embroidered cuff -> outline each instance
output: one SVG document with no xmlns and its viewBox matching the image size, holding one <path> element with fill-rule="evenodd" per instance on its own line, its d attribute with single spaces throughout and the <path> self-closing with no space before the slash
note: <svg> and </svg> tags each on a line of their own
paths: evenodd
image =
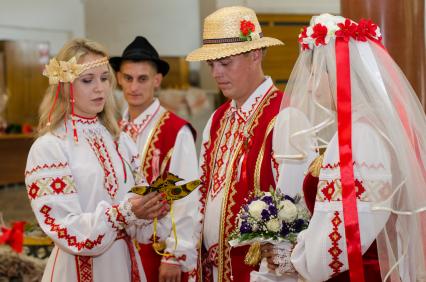
<svg viewBox="0 0 426 282">
<path fill-rule="evenodd" d="M 164 263 L 178 265 L 180 265 L 179 261 L 176 258 L 173 254 L 167 253 L 166 253 L 167 255 L 162 258 L 161 262 Z"/>
<path fill-rule="evenodd" d="M 128 201 L 124 201 L 118 205 L 114 205 L 107 209 L 105 213 L 109 222 L 111 223 L 112 227 L 118 230 L 124 229 L 128 224 L 134 223 L 139 220 L 138 219 L 132 211 L 132 206 L 130 202 Z"/>
</svg>

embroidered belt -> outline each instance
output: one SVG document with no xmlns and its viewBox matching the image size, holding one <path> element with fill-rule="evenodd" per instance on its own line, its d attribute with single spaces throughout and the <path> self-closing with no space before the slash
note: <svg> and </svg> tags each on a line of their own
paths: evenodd
<svg viewBox="0 0 426 282">
<path fill-rule="evenodd" d="M 134 246 L 132 241 L 130 237 L 124 230 L 119 230 L 117 236 L 115 240 L 121 240 L 121 239 L 125 240 L 127 246 L 129 251 L 131 262 L 131 281 L 134 282 L 139 282 L 141 281 L 135 253 Z"/>
<path fill-rule="evenodd" d="M 218 244 L 214 244 L 209 248 L 207 252 L 207 256 L 204 259 L 204 264 L 213 266 L 218 267 Z"/>
</svg>

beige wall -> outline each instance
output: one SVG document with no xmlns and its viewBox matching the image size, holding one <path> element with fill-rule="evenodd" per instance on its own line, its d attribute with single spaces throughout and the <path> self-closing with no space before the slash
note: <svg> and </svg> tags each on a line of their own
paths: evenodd
<svg viewBox="0 0 426 282">
<path fill-rule="evenodd" d="M 340 10 L 340 0 L 287 0 L 283 1 L 271 0 L 217 0 L 217 8 L 222 7 L 234 5 L 241 5 L 249 7 L 253 9 L 259 13 L 276 13 L 299 14 L 312 14 L 323 13 L 325 12 L 338 14 Z"/>
<path fill-rule="evenodd" d="M 56 54 L 65 42 L 73 37 L 81 37 L 85 35 L 85 31 L 84 6 L 81 0 L 1 0 L 0 7 L 0 40 L 24 40 L 45 41 L 50 44 L 51 54 Z"/>
<path fill-rule="evenodd" d="M 104 43 L 109 49 L 112 55 L 120 55 L 125 47 L 133 40 L 136 35 L 144 35 L 155 46 L 160 55 L 169 56 L 183 56 L 195 48 L 199 46 L 200 23 L 199 8 L 199 4 L 198 0 L 161 0 L 157 1 L 147 0 L 88 0 L 85 2 L 86 14 L 86 26 L 87 36 Z"/>
</svg>

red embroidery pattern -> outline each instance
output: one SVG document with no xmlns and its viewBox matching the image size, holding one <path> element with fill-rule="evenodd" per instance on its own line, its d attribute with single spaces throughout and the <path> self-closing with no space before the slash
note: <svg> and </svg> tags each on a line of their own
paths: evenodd
<svg viewBox="0 0 426 282">
<path fill-rule="evenodd" d="M 75 256 L 77 275 L 78 282 L 92 282 L 93 280 L 93 257 L 87 256 Z"/>
<path fill-rule="evenodd" d="M 215 163 L 213 169 L 213 180 L 212 185 L 210 191 L 213 198 L 220 192 L 224 185 L 223 184 L 226 178 L 227 168 L 229 164 L 231 158 L 237 146 L 239 137 L 244 125 L 244 120 L 236 115 L 232 115 L 228 121 L 225 128 L 224 133 L 220 139 L 220 146 L 219 146 L 216 154 Z"/>
<path fill-rule="evenodd" d="M 166 253 L 167 255 L 168 256 L 164 256 L 163 259 L 165 261 L 174 260 L 178 262 L 181 261 L 186 261 L 187 258 L 185 254 L 181 255 L 182 256 L 177 257 L 174 255 L 170 253 Z"/>
<path fill-rule="evenodd" d="M 105 213 L 107 217 L 108 222 L 111 223 L 112 227 L 118 231 L 122 230 L 127 223 L 125 218 L 119 209 L 119 205 L 113 205 L 112 207 L 107 209 Z"/>
<path fill-rule="evenodd" d="M 76 236 L 68 234 L 68 230 L 66 227 L 62 227 L 58 224 L 54 223 L 56 222 L 55 218 L 51 217 L 49 213 L 52 208 L 44 204 L 40 211 L 44 216 L 45 219 L 44 222 L 46 225 L 50 226 L 50 231 L 55 232 L 59 239 L 63 239 L 67 240 L 68 246 L 71 247 L 76 247 L 78 251 L 85 248 L 89 250 L 98 245 L 100 245 L 104 235 L 100 235 L 94 240 L 87 239 L 83 241 L 78 241 Z"/>
<path fill-rule="evenodd" d="M 76 123 L 85 124 L 95 124 L 99 121 L 98 120 L 97 116 L 93 118 L 82 118 L 78 117 L 74 119 Z"/>
<path fill-rule="evenodd" d="M 246 121 L 248 120 L 248 119 L 253 113 L 257 108 L 258 104 L 259 106 L 260 100 L 264 97 L 262 96 L 257 96 L 251 105 L 249 110 L 248 112 L 244 112 L 241 108 L 239 109 L 238 110 L 235 106 L 231 106 L 229 110 L 231 111 L 229 112 L 235 112 L 242 118 Z"/>
<path fill-rule="evenodd" d="M 342 201 L 342 187 L 340 179 L 334 179 L 330 181 L 328 180 L 320 180 L 318 186 L 318 191 L 317 195 L 316 200 L 321 202 L 328 201 L 328 202 L 333 201 Z M 357 199 L 363 201 L 369 201 L 369 199 L 365 189 L 362 183 L 359 179 L 355 179 L 355 187 Z"/>
<path fill-rule="evenodd" d="M 206 264 L 211 264 L 216 267 L 218 267 L 219 263 L 219 256 L 218 254 L 219 248 L 218 244 L 214 244 L 208 249 L 207 253 L 207 257 L 205 260 Z"/>
<path fill-rule="evenodd" d="M 39 197 L 50 195 L 71 194 L 76 192 L 75 184 L 71 175 L 68 175 L 60 177 L 49 177 L 38 179 L 31 184 L 27 186 L 27 193 L 31 201 Z"/>
<path fill-rule="evenodd" d="M 146 115 L 146 117 L 139 123 L 135 123 L 130 121 L 124 120 L 119 121 L 119 125 L 123 132 L 127 133 L 134 141 L 136 141 L 138 136 L 143 130 L 149 122 L 150 120 L 151 122 L 151 116 L 153 115 Z"/>
<path fill-rule="evenodd" d="M 338 211 L 335 211 L 334 216 L 331 222 L 333 226 L 332 231 L 329 235 L 330 241 L 331 239 L 331 244 L 332 246 L 328 251 L 332 257 L 332 259 L 329 265 L 333 272 L 333 276 L 339 273 L 341 268 L 343 264 L 339 259 L 339 257 L 342 252 L 342 251 L 339 247 L 339 242 L 342 237 L 338 229 L 339 226 L 342 222 Z"/>
<path fill-rule="evenodd" d="M 87 140 L 98 159 L 100 164 L 104 171 L 104 178 L 105 186 L 111 198 L 114 198 L 118 189 L 118 183 L 116 174 L 109 154 L 102 137 L 97 136 L 87 137 Z"/>
<path fill-rule="evenodd" d="M 68 163 L 66 162 L 63 163 L 61 162 L 57 163 L 48 164 L 38 165 L 30 170 L 26 171 L 25 172 L 25 177 L 26 177 L 37 171 L 47 169 L 59 169 L 64 168 L 68 166 Z"/>
<path fill-rule="evenodd" d="M 197 273 L 197 268 L 192 269 L 191 271 L 187 272 L 188 278 L 194 278 L 194 280 L 197 276 L 198 272 Z"/>
<path fill-rule="evenodd" d="M 275 157 L 272 157 L 272 159 L 273 167 L 276 173 L 275 181 L 278 182 L 279 176 L 279 164 L 276 160 Z"/>
<path fill-rule="evenodd" d="M 372 164 L 368 164 L 364 162 L 361 163 L 353 162 L 353 165 L 357 167 L 361 167 L 369 169 L 384 169 L 384 164 L 382 163 Z M 321 169 L 335 169 L 339 167 L 340 166 L 340 162 L 336 162 L 338 163 L 330 164 L 330 163 L 321 166 Z"/>
</svg>

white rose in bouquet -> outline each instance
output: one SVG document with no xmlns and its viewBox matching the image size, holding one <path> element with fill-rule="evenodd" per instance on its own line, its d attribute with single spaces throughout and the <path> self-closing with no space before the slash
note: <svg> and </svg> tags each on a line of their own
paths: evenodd
<svg viewBox="0 0 426 282">
<path fill-rule="evenodd" d="M 264 209 L 268 208 L 267 204 L 264 202 L 260 200 L 255 200 L 249 204 L 248 209 L 250 215 L 257 220 L 261 220 L 262 217 L 261 214 Z"/>
<path fill-rule="evenodd" d="M 278 218 L 288 223 L 292 222 L 297 218 L 298 212 L 296 205 L 291 202 L 290 200 L 285 200 L 280 202 L 281 209 L 278 214 Z"/>
<path fill-rule="evenodd" d="M 281 225 L 279 219 L 275 218 L 272 218 L 266 222 L 266 226 L 269 231 L 274 232 L 279 232 L 281 228 Z"/>
</svg>

